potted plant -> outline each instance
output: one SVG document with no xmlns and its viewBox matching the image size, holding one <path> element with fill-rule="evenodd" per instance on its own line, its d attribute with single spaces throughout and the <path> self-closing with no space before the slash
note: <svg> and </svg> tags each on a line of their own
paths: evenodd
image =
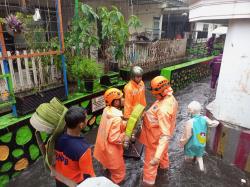
<svg viewBox="0 0 250 187">
<path fill-rule="evenodd" d="M 84 86 L 86 91 L 89 92 L 93 92 L 94 88 L 94 81 L 98 79 L 102 75 L 103 71 L 103 68 L 101 64 L 96 63 L 96 61 L 92 59 L 85 57 L 75 56 L 73 62 L 71 69 L 71 71 L 73 76 L 76 80 L 81 79 L 79 80 L 84 81 Z"/>
<path fill-rule="evenodd" d="M 71 54 L 74 47 L 75 51 L 75 55 L 80 56 L 82 52 L 89 58 L 91 58 L 90 48 L 96 47 L 96 49 L 99 45 L 99 38 L 97 37 L 96 30 L 96 21 L 98 17 L 93 8 L 86 4 L 79 3 L 78 9 L 79 10 L 75 12 L 75 15 L 72 20 L 69 30 L 65 35 L 65 45 L 66 51 Z M 80 90 L 81 84 L 81 80 L 77 79 L 76 79 L 78 86 L 78 90 Z M 67 60 L 67 64 L 71 63 L 72 61 L 72 57 L 67 58 L 68 55 L 66 55 Z M 69 75 L 71 72 L 71 66 L 70 65 L 68 69 Z M 70 75 L 69 78 L 71 78 Z"/>
<path fill-rule="evenodd" d="M 5 18 L 6 27 L 8 32 L 12 35 L 12 31 L 15 35 L 16 33 L 18 34 L 22 32 L 24 28 L 23 29 L 23 25 L 22 21 L 15 15 L 11 14 Z"/>
</svg>

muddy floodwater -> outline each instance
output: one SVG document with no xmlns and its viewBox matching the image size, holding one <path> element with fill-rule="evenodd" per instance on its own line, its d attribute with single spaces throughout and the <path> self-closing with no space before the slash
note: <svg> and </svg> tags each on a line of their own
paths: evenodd
<svg viewBox="0 0 250 187">
<path fill-rule="evenodd" d="M 170 143 L 169 149 L 170 163 L 170 167 L 167 172 L 158 174 L 155 187 L 178 186 L 184 186 L 191 187 L 195 186 L 232 187 L 250 186 L 250 175 L 233 166 L 224 163 L 217 157 L 210 153 L 207 153 L 204 158 L 204 161 L 207 172 L 206 174 L 199 172 L 197 165 L 189 164 L 184 163 L 183 149 L 179 148 L 178 144 L 183 131 L 183 123 L 188 119 L 187 110 L 186 111 L 187 106 L 192 100 L 196 100 L 200 102 L 204 105 L 208 104 L 214 97 L 214 92 L 209 89 L 209 78 L 197 83 L 192 83 L 191 85 L 175 94 L 176 98 L 179 103 L 179 111 L 177 121 L 177 125 L 175 133 Z M 43 161 L 40 159 L 28 169 L 9 183 L 7 187 L 54 187 L 55 185 L 54 180 L 49 176 L 49 172 L 44 169 Z M 140 160 L 130 159 L 126 159 L 126 164 L 127 170 L 125 183 L 121 186 L 126 187 L 137 187 L 141 186 L 141 177 L 143 166 L 143 155 Z M 97 129 L 95 129 L 86 135 L 86 137 L 93 145 L 95 142 L 96 133 Z M 147 101 L 149 105 L 154 101 L 154 99 L 147 90 Z M 94 162 L 95 169 L 97 175 L 100 175 L 100 168 L 95 160 Z M 245 179 L 247 183 L 241 183 L 241 179 Z M 149 85 L 149 80 L 145 80 L 146 85 Z"/>
</svg>

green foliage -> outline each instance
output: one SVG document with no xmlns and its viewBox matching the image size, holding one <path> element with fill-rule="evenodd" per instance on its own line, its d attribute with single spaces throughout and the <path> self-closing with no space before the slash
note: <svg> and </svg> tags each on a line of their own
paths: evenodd
<svg viewBox="0 0 250 187">
<path fill-rule="evenodd" d="M 102 7 L 98 9 L 98 14 L 100 18 L 102 29 L 101 36 L 103 44 L 102 51 L 103 56 L 107 59 L 108 58 L 121 59 L 124 55 L 123 51 L 125 47 L 125 45 L 129 37 L 129 27 L 137 28 L 141 26 L 141 24 L 139 20 L 135 15 L 131 16 L 127 23 L 122 13 L 115 7 L 113 6 L 111 10 L 109 10 L 105 7 Z"/>
<path fill-rule="evenodd" d="M 16 12 L 16 17 L 22 21 L 24 28 L 24 32 L 23 32 L 25 40 L 27 44 L 30 49 L 34 49 L 36 50 L 41 49 L 39 50 L 46 48 L 46 43 L 45 30 L 39 22 L 35 22 L 32 15 L 27 15 L 20 12 Z"/>
<path fill-rule="evenodd" d="M 126 41 L 128 40 L 129 34 L 129 29 L 128 25 L 127 25 L 124 17 L 120 11 L 115 7 L 112 7 L 112 10 L 109 11 L 106 7 L 101 7 L 98 11 L 102 25 L 102 31 L 101 35 L 102 39 L 106 44 L 104 45 L 108 46 L 103 48 L 106 59 L 107 58 L 112 57 L 110 58 L 118 59 L 122 58 L 123 54 L 122 52 L 125 46 Z M 109 53 L 111 54 L 106 54 Z"/>
<path fill-rule="evenodd" d="M 0 18 L 0 24 L 4 24 L 5 22 L 4 18 Z"/>
<path fill-rule="evenodd" d="M 89 22 L 94 22 L 98 19 L 99 19 L 98 15 L 97 15 L 93 9 L 93 8 L 86 4 L 80 4 L 81 11 L 88 21 Z"/>
<path fill-rule="evenodd" d="M 24 25 L 25 28 L 30 28 L 31 27 L 35 24 L 33 18 L 33 16 L 31 15 L 27 15 L 20 12 L 17 12 L 16 15 L 17 18 L 21 20 Z"/>
<path fill-rule="evenodd" d="M 75 79 L 95 79 L 99 77 L 103 74 L 103 66 L 100 64 L 96 63 L 96 61 L 95 60 L 84 57 L 75 56 L 73 62 L 73 64 L 71 68 L 72 74 Z"/>
<path fill-rule="evenodd" d="M 91 46 L 96 46 L 97 48 L 99 44 L 99 40 L 98 38 L 95 34 L 96 26 L 96 21 L 98 18 L 97 14 L 96 14 L 90 6 L 85 4 L 80 3 L 79 10 L 79 17 L 74 17 L 72 23 L 71 31 L 67 34 L 65 38 L 66 40 L 66 47 L 69 47 L 76 46 L 76 48 L 80 48 L 79 43 L 82 43 L 84 48 L 89 50 Z"/>
<path fill-rule="evenodd" d="M 134 15 L 131 15 L 128 21 L 128 26 L 135 29 L 139 28 L 143 25 L 142 24 L 138 17 Z"/>
<path fill-rule="evenodd" d="M 52 50 L 59 51 L 60 49 L 60 45 L 58 36 L 55 37 L 51 38 L 50 39 L 47 43 L 46 48 L 47 49 L 51 49 Z"/>
</svg>

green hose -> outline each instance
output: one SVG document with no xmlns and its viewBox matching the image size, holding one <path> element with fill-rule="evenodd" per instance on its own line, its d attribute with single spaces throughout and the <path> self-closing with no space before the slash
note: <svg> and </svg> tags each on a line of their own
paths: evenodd
<svg viewBox="0 0 250 187">
<path fill-rule="evenodd" d="M 46 162 L 49 166 L 53 165 L 52 160 L 53 162 L 54 152 L 55 140 L 63 131 L 65 126 L 65 122 L 64 118 L 66 113 L 68 109 L 56 98 L 54 98 L 49 102 L 51 103 L 44 103 L 39 106 L 36 110 L 36 111 L 31 118 L 30 122 L 33 127 L 38 131 L 50 133 L 51 134 L 48 140 L 47 144 L 45 160 Z"/>
<path fill-rule="evenodd" d="M 138 119 L 140 118 L 145 108 L 143 105 L 139 104 L 137 104 L 134 108 L 131 114 L 127 124 L 125 134 L 129 137 L 131 137 L 133 131 L 137 124 Z"/>
<path fill-rule="evenodd" d="M 48 103 L 44 103 L 40 105 L 36 110 L 36 114 L 45 121 L 49 123 L 54 126 L 56 126 L 57 125 L 59 120 L 60 120 L 61 114 L 59 114 L 57 113 L 55 108 L 50 105 L 52 104 Z"/>
<path fill-rule="evenodd" d="M 58 99 L 54 97 L 50 102 L 51 106 L 55 109 L 56 109 L 56 112 L 60 114 L 63 114 L 65 107 Z"/>
</svg>

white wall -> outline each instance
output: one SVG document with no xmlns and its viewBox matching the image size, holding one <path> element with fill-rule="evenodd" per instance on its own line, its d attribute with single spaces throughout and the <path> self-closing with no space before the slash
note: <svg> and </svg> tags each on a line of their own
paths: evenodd
<svg viewBox="0 0 250 187">
<path fill-rule="evenodd" d="M 250 128 L 250 42 L 246 42 L 250 40 L 250 19 L 239 19 L 235 20 L 230 20 L 229 25 L 228 32 L 226 38 L 222 63 L 220 75 L 218 85 L 216 97 L 215 101 L 208 106 L 208 109 L 212 110 L 212 112 L 217 119 L 225 121 L 243 127 Z"/>
<path fill-rule="evenodd" d="M 214 20 L 231 19 L 246 18 L 250 18 L 250 1 L 248 0 L 191 0 L 190 10 L 189 17 L 190 21 Z"/>
<path fill-rule="evenodd" d="M 143 26 L 136 31 L 139 32 L 143 32 L 147 29 L 153 29 L 153 17 L 160 17 L 162 11 L 160 6 L 158 5 L 138 5 L 140 6 L 134 5 L 134 9 L 133 11 L 134 15 L 138 16 L 141 21 Z M 130 6 L 128 15 L 131 15 L 132 13 L 131 7 Z"/>
</svg>

